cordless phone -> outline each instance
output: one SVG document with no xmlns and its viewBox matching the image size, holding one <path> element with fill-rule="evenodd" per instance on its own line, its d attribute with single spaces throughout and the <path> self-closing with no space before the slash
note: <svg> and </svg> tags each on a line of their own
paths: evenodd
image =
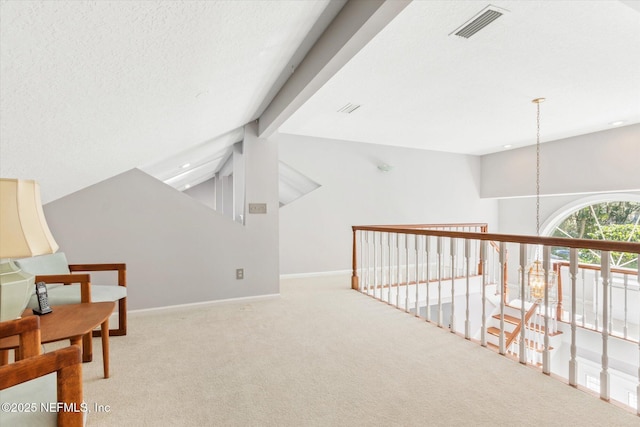
<svg viewBox="0 0 640 427">
<path fill-rule="evenodd" d="M 33 309 L 33 313 L 38 315 L 42 315 L 47 314 L 53 312 L 49 305 L 48 300 L 48 295 L 46 286 L 44 282 L 38 282 L 36 285 L 36 292 L 38 304 L 38 309 Z"/>
</svg>

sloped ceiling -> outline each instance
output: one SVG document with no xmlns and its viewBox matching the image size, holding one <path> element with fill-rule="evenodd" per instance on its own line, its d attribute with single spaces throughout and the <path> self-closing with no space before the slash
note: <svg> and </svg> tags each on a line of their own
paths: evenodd
<svg viewBox="0 0 640 427">
<path fill-rule="evenodd" d="M 60 1 L 1 1 L 0 16 L 0 172 L 1 176 L 35 179 L 42 183 L 43 201 L 50 201 L 135 167 L 165 163 L 177 167 L 184 161 L 178 154 L 194 150 L 258 118 L 285 79 L 293 71 L 292 62 L 323 24 L 342 9 L 344 1 L 253 0 L 249 1 Z M 280 126 L 279 132 L 474 154 L 488 153 L 535 142 L 535 111 L 530 99 L 543 96 L 543 141 L 607 129 L 613 121 L 624 120 L 623 126 L 640 122 L 640 8 L 637 1 L 595 0 L 577 1 L 492 1 L 508 12 L 467 41 L 448 34 L 490 3 L 479 1 L 432 1 L 412 1 Z M 348 102 L 363 105 L 351 114 L 336 112 Z"/>
<path fill-rule="evenodd" d="M 1 176 L 35 179 L 41 182 L 43 202 L 50 201 L 125 171 L 172 155 L 226 133 L 256 119 L 261 104 L 295 52 L 330 1 L 261 1 L 1 1 L 0 64 L 0 138 Z"/>
<path fill-rule="evenodd" d="M 610 123 L 623 120 L 626 125 L 640 122 L 640 13 L 635 8 L 640 2 L 598 1 L 429 1 L 412 2 L 280 127 L 279 132 L 478 155 L 504 150 L 503 145 L 524 146 L 535 142 L 535 106 L 530 100 L 541 97 L 548 99 L 541 106 L 542 125 L 541 140 L 545 142 L 611 128 Z M 502 9 L 503 15 L 467 40 L 451 33 L 490 4 Z M 350 115 L 337 111 L 348 103 L 361 106 Z"/>
</svg>

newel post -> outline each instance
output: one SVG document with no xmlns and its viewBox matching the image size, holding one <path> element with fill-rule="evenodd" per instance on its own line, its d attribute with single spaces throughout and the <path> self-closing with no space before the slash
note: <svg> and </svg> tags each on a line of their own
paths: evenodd
<svg viewBox="0 0 640 427">
<path fill-rule="evenodd" d="M 352 227 L 353 232 L 353 236 L 352 269 L 352 276 L 351 281 L 352 289 L 359 290 L 359 281 L 357 273 L 357 251 L 356 232 L 356 228 Z"/>
<path fill-rule="evenodd" d="M 480 252 L 480 256 L 478 262 L 478 275 L 481 276 L 483 275 L 485 266 L 484 263 L 484 258 L 485 254 L 484 256 L 481 250 Z M 482 225 L 480 228 L 480 232 L 483 233 L 487 233 L 488 231 L 488 225 Z"/>
</svg>

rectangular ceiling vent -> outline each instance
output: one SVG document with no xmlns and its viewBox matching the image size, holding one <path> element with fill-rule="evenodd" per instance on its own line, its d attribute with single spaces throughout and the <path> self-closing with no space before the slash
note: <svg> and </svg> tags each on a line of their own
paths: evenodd
<svg viewBox="0 0 640 427">
<path fill-rule="evenodd" d="M 461 26 L 459 27 L 451 33 L 449 35 L 453 34 L 465 38 L 469 38 L 481 30 L 508 11 L 491 5 L 489 5 Z"/>
</svg>

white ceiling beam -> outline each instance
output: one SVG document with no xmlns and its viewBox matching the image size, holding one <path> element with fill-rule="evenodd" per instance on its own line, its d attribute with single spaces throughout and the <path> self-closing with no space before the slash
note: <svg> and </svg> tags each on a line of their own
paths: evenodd
<svg viewBox="0 0 640 427">
<path fill-rule="evenodd" d="M 412 0 L 349 0 L 311 49 L 260 117 L 258 123 L 258 137 L 269 137 L 299 108 L 356 54 L 409 4 Z"/>
</svg>

